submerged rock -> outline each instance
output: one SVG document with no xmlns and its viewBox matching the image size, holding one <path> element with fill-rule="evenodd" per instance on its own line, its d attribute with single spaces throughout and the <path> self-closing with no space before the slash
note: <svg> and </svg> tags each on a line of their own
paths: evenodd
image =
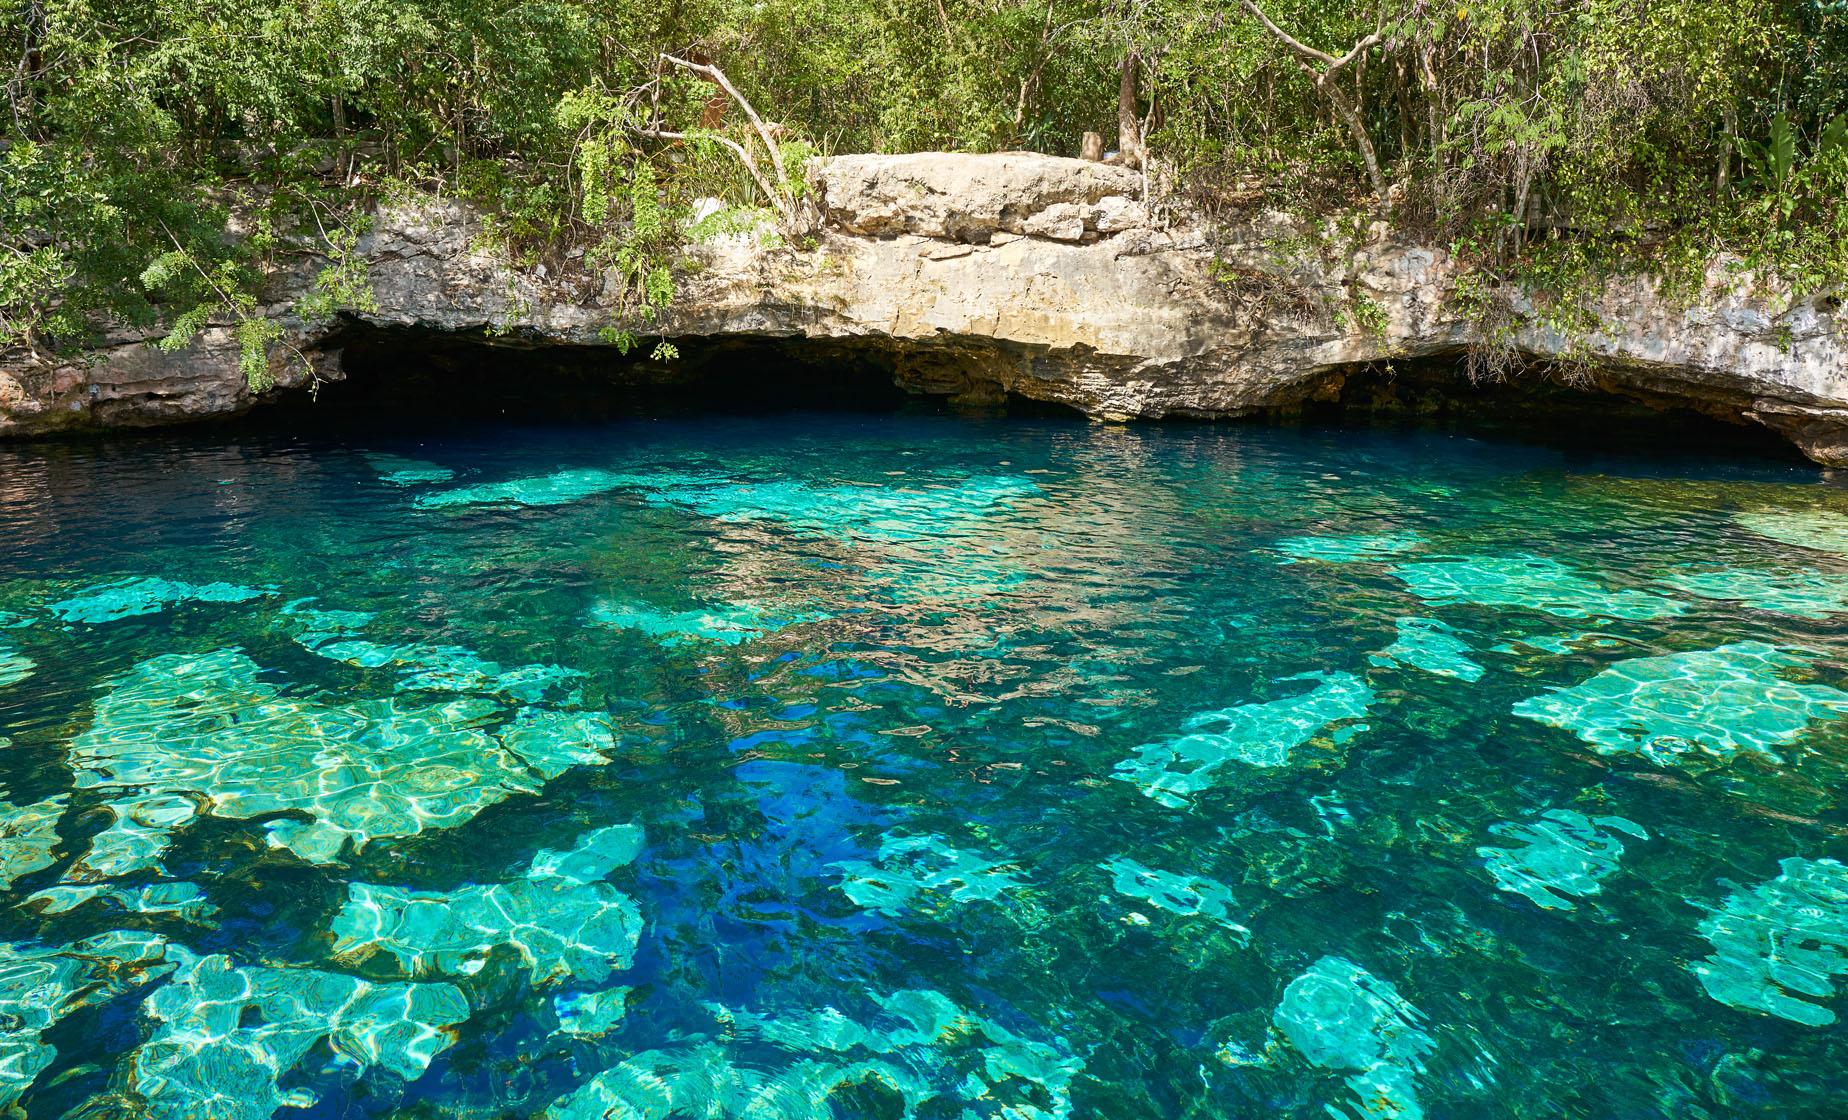
<svg viewBox="0 0 1848 1120">
<path fill-rule="evenodd" d="M 36 666 L 34 661 L 4 644 L 0 644 L 0 689 L 15 684 L 29 677 Z"/>
<path fill-rule="evenodd" d="M 1396 665 L 1470 682 L 1478 681 L 1486 672 L 1483 666 L 1466 656 L 1470 648 L 1450 627 L 1438 620 L 1419 618 L 1398 619 L 1396 640 L 1378 654 L 1369 655 L 1370 663 L 1377 666 Z"/>
<path fill-rule="evenodd" d="M 1391 570 L 1419 598 L 1439 605 L 1464 604 L 1502 608 L 1526 608 L 1564 617 L 1582 618 L 1603 617 L 1631 620 L 1649 620 L 1683 613 L 1685 605 L 1643 590 L 1608 590 L 1569 566 L 1553 559 L 1535 556 L 1483 556 L 1456 560 L 1408 563 Z"/>
<path fill-rule="evenodd" d="M 1745 1010 L 1760 1011 L 1809 1026 L 1826 1026 L 1837 1021 L 1837 1012 L 1816 1002 L 1836 996 L 1836 977 L 1848 976 L 1848 867 L 1835 860 L 1790 858 L 1780 862 L 1781 874 L 1757 886 L 1736 891 L 1700 925 L 1700 934 L 1714 946 L 1713 954 L 1691 966 L 1706 992 L 1718 1001 Z"/>
<path fill-rule="evenodd" d="M 1724 760 L 1745 751 L 1780 763 L 1778 748 L 1795 741 L 1813 722 L 1848 717 L 1848 693 L 1825 685 L 1796 683 L 1783 679 L 1784 671 L 1809 667 L 1808 656 L 1750 640 L 1706 650 L 1624 660 L 1579 685 L 1555 689 L 1514 705 L 1515 714 L 1571 731 L 1601 754 L 1638 754 L 1657 764 L 1675 764 L 1700 755 Z"/>
<path fill-rule="evenodd" d="M 37 891 L 26 899 L 27 904 L 42 903 L 38 912 L 43 915 L 60 914 L 92 902 L 101 902 L 122 912 L 143 916 L 172 917 L 197 924 L 206 925 L 218 912 L 218 908 L 206 899 L 201 889 L 194 883 L 182 881 L 162 881 L 133 886 L 91 883 L 61 883 Z"/>
<path fill-rule="evenodd" d="M 713 1117 L 761 1117 L 765 1120 L 833 1120 L 843 1114 L 835 1098 L 855 1086 L 876 1085 L 897 1099 L 903 1117 L 914 1117 L 926 1102 L 943 1115 L 995 1115 L 1017 1120 L 1067 1120 L 1075 1114 L 1070 1092 L 1085 1063 L 1060 1039 L 1042 1042 L 1029 1039 L 930 990 L 909 990 L 872 998 L 873 1014 L 857 1020 L 832 1007 L 814 1011 L 786 1010 L 761 1014 L 713 1005 L 714 1035 L 724 1039 L 635 1054 L 547 1108 L 545 1120 L 706 1120 Z"/>
<path fill-rule="evenodd" d="M 1830 576 L 1811 571 L 1727 568 L 1718 570 L 1677 572 L 1659 579 L 1663 584 L 1703 598 L 1738 602 L 1748 607 L 1820 620 L 1848 611 L 1848 576 Z"/>
<path fill-rule="evenodd" d="M 1231 917 L 1237 903 L 1229 888 L 1214 880 L 1150 868 L 1128 857 L 1117 857 L 1098 866 L 1111 875 L 1113 889 L 1126 897 L 1138 899 L 1176 915 L 1204 917 L 1230 930 L 1242 944 L 1249 941 L 1251 931 Z"/>
<path fill-rule="evenodd" d="M 819 613 L 778 612 L 756 603 L 737 602 L 713 605 L 710 609 L 667 612 L 642 604 L 628 603 L 601 603 L 592 608 L 590 619 L 598 625 L 636 631 L 670 648 L 698 642 L 714 642 L 725 645 L 737 645 L 756 640 L 786 627 L 827 617 Z"/>
<path fill-rule="evenodd" d="M 76 1011 L 110 1000 L 175 968 L 175 951 L 164 939 L 151 934 L 107 933 L 58 948 L 26 943 L 0 944 L 0 1109 L 12 1109 L 57 1055 L 42 1039 L 45 1032 Z"/>
<path fill-rule="evenodd" d="M 1422 1028 L 1423 1016 L 1390 985 L 1349 960 L 1326 955 L 1288 985 L 1272 1019 L 1276 1027 L 1311 1063 L 1322 1068 L 1351 1072 L 1345 1081 L 1355 1096 L 1362 1116 L 1418 1120 L 1423 1115 L 1415 1084 L 1436 1044 Z"/>
<path fill-rule="evenodd" d="M 68 806 L 68 795 L 60 794 L 32 804 L 19 805 L 7 800 L 5 787 L 0 785 L 0 889 L 7 889 L 19 878 L 51 866 L 55 861 L 51 853 L 60 841 L 55 826 Z M 0 737 L 0 749 L 4 749 L 10 741 Z"/>
<path fill-rule="evenodd" d="M 46 609 L 62 621 L 98 624 L 162 611 L 181 603 L 192 602 L 225 604 L 240 603 L 275 594 L 274 589 L 258 589 L 222 582 L 198 584 L 149 577 L 119 581 L 94 587 L 71 598 L 49 604 Z"/>
<path fill-rule="evenodd" d="M 527 708 L 506 723 L 506 709 L 478 696 L 439 702 L 372 700 L 344 703 L 288 693 L 262 678 L 262 670 L 239 648 L 195 656 L 166 655 L 146 660 L 116 679 L 95 705 L 92 727 L 70 743 L 77 788 L 119 791 L 114 823 L 97 837 L 87 865 L 108 876 L 152 867 L 173 833 L 203 805 L 222 817 L 249 818 L 294 811 L 307 819 L 273 819 L 265 825 L 270 843 L 315 863 L 335 862 L 348 842 L 361 849 L 372 840 L 455 826 L 514 793 L 529 793 L 576 764 L 600 764 L 612 743 L 607 716 Z"/>
<path fill-rule="evenodd" d="M 450 481 L 456 476 L 453 470 L 425 461 L 384 454 L 369 453 L 365 456 L 368 462 L 379 474 L 380 481 L 395 486 L 418 486 Z"/>
<path fill-rule="evenodd" d="M 460 977 L 478 972 L 493 948 L 511 946 L 531 972 L 533 983 L 542 985 L 565 979 L 595 983 L 631 965 L 641 926 L 640 911 L 627 895 L 602 880 L 615 869 L 633 860 L 640 849 L 643 834 L 637 826 L 621 825 L 588 833 L 570 852 L 541 851 L 524 876 L 506 883 L 467 886 L 451 891 L 422 891 L 363 883 L 350 883 L 347 902 L 333 922 L 336 954 L 362 960 L 382 953 L 394 958 L 404 975 Z"/>
<path fill-rule="evenodd" d="M 158 1117 L 209 1117 L 213 1120 L 270 1120 L 280 1108 L 310 1108 L 318 1099 L 312 1089 L 282 1087 L 324 1044 L 329 1065 L 352 1077 L 378 1067 L 407 1082 L 422 1075 L 434 1057 L 453 1042 L 448 1030 L 468 1018 L 471 1010 L 462 992 L 450 984 L 377 983 L 315 969 L 238 965 L 225 955 L 198 956 L 174 946 L 168 952 L 179 964 L 170 978 L 147 998 L 142 1011 L 154 1024 L 153 1034 L 127 1060 L 134 1091 Z"/>
<path fill-rule="evenodd" d="M 1532 822 L 1506 822 L 1490 826 L 1490 833 L 1519 843 L 1515 848 L 1482 847 L 1475 849 L 1501 890 L 1522 895 L 1543 909 L 1574 910 L 1574 899 L 1601 893 L 1603 880 L 1616 872 L 1625 847 L 1618 833 L 1647 841 L 1648 832 L 1630 820 L 1614 816 L 1590 818 L 1574 810 L 1553 808 Z"/>
<path fill-rule="evenodd" d="M 945 839 L 932 835 L 909 836 L 889 835 L 882 840 L 873 861 L 840 861 L 831 866 L 840 876 L 839 888 L 854 904 L 874 913 L 896 918 L 914 910 L 935 914 L 951 908 L 951 903 L 998 902 L 1026 885 L 1010 864 L 951 846 Z"/>
<path fill-rule="evenodd" d="M 1136 749 L 1135 757 L 1116 764 L 1115 777 L 1136 784 L 1147 796 L 1171 808 L 1185 807 L 1193 795 L 1214 786 L 1219 770 L 1234 763 L 1263 768 L 1288 765 L 1292 751 L 1325 731 L 1338 744 L 1366 729 L 1363 721 L 1376 693 L 1359 677 L 1345 672 L 1314 672 L 1284 679 L 1283 683 L 1308 680 L 1315 685 L 1302 695 L 1197 714 L 1182 723 L 1184 735 L 1147 744 Z"/>
<path fill-rule="evenodd" d="M 1736 514 L 1735 519 L 1739 524 L 1757 534 L 1789 544 L 1817 551 L 1848 557 L 1848 514 L 1817 509 L 1805 510 L 1763 509 Z"/>
<path fill-rule="evenodd" d="M 1312 561 L 1335 563 L 1352 563 L 1368 561 L 1385 561 L 1419 547 L 1424 539 L 1415 533 L 1345 536 L 1306 536 L 1279 540 L 1275 548 L 1285 556 L 1281 563 Z"/>
</svg>

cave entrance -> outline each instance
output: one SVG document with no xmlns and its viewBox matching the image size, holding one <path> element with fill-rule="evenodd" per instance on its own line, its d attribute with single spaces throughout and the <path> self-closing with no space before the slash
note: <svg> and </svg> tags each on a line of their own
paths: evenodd
<svg viewBox="0 0 1848 1120">
<path fill-rule="evenodd" d="M 572 422 L 806 411 L 879 413 L 961 411 L 1021 417 L 1077 417 L 1071 409 L 1001 392 L 994 363 L 1018 364 L 1020 357 L 999 347 L 899 346 L 880 338 L 823 339 L 744 335 L 666 338 L 678 356 L 656 361 L 648 354 L 661 339 L 647 338 L 625 355 L 612 345 L 565 345 L 522 337 L 351 324 L 326 345 L 339 351 L 344 378 L 280 396 L 251 417 L 260 425 L 281 424 L 294 431 L 343 430 L 383 423 L 399 428 L 460 422 Z M 1656 394 L 1588 372 L 1527 364 L 1494 378 L 1473 378 L 1460 355 L 1354 366 L 1317 380 L 1295 406 L 1255 410 L 1263 422 L 1319 427 L 1402 427 L 1588 449 L 1801 458 L 1784 437 L 1740 418 L 1747 403 L 1714 402 L 1698 412 L 1671 386 Z"/>
<path fill-rule="evenodd" d="M 1318 425 L 1411 428 L 1593 451 L 1632 450 L 1656 454 L 1731 455 L 1805 461 L 1786 437 L 1743 417 L 1750 400 L 1691 406 L 1692 392 L 1677 393 L 1668 382 L 1655 391 L 1630 381 L 1619 381 L 1596 370 L 1520 361 L 1488 377 L 1472 369 L 1464 353 L 1454 355 L 1356 366 L 1331 376 L 1309 400 L 1268 414 L 1279 422 Z"/>
<path fill-rule="evenodd" d="M 644 338 L 625 355 L 612 345 L 535 344 L 517 335 L 449 334 L 418 329 L 351 326 L 326 347 L 339 350 L 342 376 L 263 410 L 293 421 L 348 423 L 365 416 L 441 420 L 593 421 L 669 414 L 773 412 L 787 410 L 895 411 L 919 402 L 895 380 L 899 356 L 879 346 L 773 337 Z M 663 341 L 678 355 L 656 360 L 651 352 Z"/>
</svg>

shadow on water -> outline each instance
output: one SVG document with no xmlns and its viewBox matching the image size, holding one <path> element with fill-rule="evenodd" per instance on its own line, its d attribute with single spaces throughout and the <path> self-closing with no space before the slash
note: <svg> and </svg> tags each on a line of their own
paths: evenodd
<svg viewBox="0 0 1848 1120">
<path fill-rule="evenodd" d="M 538 346 L 520 338 L 405 330 L 355 330 L 346 338 L 341 357 L 346 379 L 279 396 L 276 402 L 216 427 L 328 438 L 377 431 L 432 433 L 504 422 L 572 425 L 613 421 L 816 413 L 970 417 L 1079 423 L 1082 417 L 1067 407 L 1010 395 L 1001 403 L 971 406 L 902 387 L 895 352 L 875 341 L 774 338 L 671 339 L 679 356 L 662 360 L 652 358 L 653 338 L 623 356 L 610 346 Z M 1538 368 L 1495 381 L 1472 381 L 1458 359 L 1361 366 L 1340 376 L 1318 400 L 1240 418 L 1238 424 L 1297 429 L 1311 435 L 1355 430 L 1439 434 L 1534 445 L 1592 458 L 1633 453 L 1676 460 L 1754 459 L 1804 463 L 1802 456 L 1783 438 L 1752 423 L 1728 421 L 1719 405 L 1710 413 L 1622 397 Z M 1193 421 L 1175 420 L 1169 427 L 1189 428 Z"/>
</svg>

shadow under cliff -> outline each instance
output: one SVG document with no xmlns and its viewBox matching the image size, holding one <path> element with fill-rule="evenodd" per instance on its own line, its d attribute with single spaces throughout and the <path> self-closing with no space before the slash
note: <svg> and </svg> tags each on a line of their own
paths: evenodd
<svg viewBox="0 0 1848 1120">
<path fill-rule="evenodd" d="M 1595 371 L 1536 364 L 1517 365 L 1488 376 L 1471 369 L 1464 356 L 1356 366 L 1332 379 L 1315 398 L 1288 408 L 1267 410 L 1275 422 L 1436 430 L 1565 448 L 1601 451 L 1630 450 L 1656 454 L 1760 456 L 1796 462 L 1809 462 L 1786 438 L 1719 406 L 1707 411 L 1690 408 L 1668 396 L 1649 398 L 1610 389 Z"/>
<path fill-rule="evenodd" d="M 560 345 L 521 338 L 353 326 L 336 339 L 342 378 L 279 396 L 230 425 L 326 434 L 380 427 L 404 430 L 490 422 L 592 423 L 612 420 L 831 411 L 879 414 L 956 411 L 985 417 L 1078 418 L 1064 406 L 1028 399 L 984 380 L 984 356 L 948 350 L 902 351 L 877 338 L 828 340 L 767 336 L 644 339 L 626 355 L 609 345 Z M 1356 366 L 1332 374 L 1301 404 L 1264 409 L 1230 422 L 1325 428 L 1353 427 L 1423 429 L 1565 447 L 1650 453 L 1759 456 L 1801 461 L 1792 445 L 1761 426 L 1609 391 L 1592 375 L 1533 366 L 1490 379 L 1473 378 L 1460 357 Z M 676 351 L 672 358 L 651 356 L 661 341 Z"/>
</svg>

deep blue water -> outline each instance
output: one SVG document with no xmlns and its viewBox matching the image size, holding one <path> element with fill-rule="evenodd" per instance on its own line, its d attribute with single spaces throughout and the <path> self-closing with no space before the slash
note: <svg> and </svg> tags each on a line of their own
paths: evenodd
<svg viewBox="0 0 1848 1120">
<path fill-rule="evenodd" d="M 324 440 L 220 433 L 0 449 L 0 1100 L 28 1117 L 585 1118 L 1827 1117 L 1848 1114 L 1848 627 L 1848 487 L 1786 460 L 1573 451 L 1431 433 L 795 414 Z"/>
</svg>

